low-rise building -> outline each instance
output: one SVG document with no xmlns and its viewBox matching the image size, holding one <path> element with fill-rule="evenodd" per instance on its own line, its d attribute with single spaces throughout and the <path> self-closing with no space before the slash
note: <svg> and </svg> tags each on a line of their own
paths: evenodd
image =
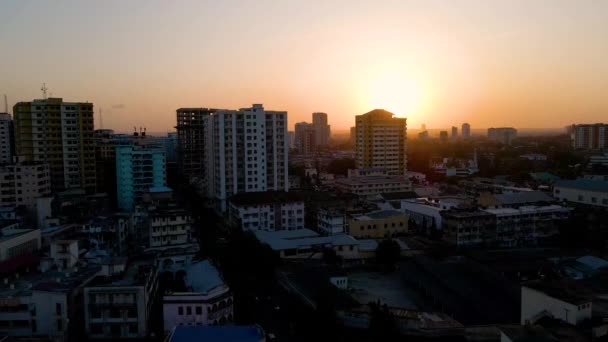
<svg viewBox="0 0 608 342">
<path fill-rule="evenodd" d="M 92 280 L 84 289 L 85 315 L 85 332 L 90 339 L 145 338 L 149 336 L 151 329 L 149 324 L 154 303 L 157 299 L 158 271 L 152 261 L 145 260 L 131 262 L 122 272 L 111 272 L 122 268 L 114 267 L 108 269 L 108 274 L 99 276 Z"/>
<path fill-rule="evenodd" d="M 54 265 L 60 270 L 65 270 L 74 267 L 77 263 L 79 259 L 79 255 L 78 240 L 57 240 L 50 243 L 50 256 L 53 261 Z"/>
<path fill-rule="evenodd" d="M 229 288 L 224 282 L 217 268 L 208 261 L 204 260 L 193 263 L 185 268 L 185 291 L 169 291 L 164 294 L 163 303 L 164 330 L 168 334 L 175 326 L 210 325 L 226 324 L 233 322 L 233 299 Z"/>
<path fill-rule="evenodd" d="M 395 236 L 399 234 L 404 234 L 408 232 L 408 216 L 402 212 L 394 210 L 380 210 L 362 214 L 353 215 L 349 218 L 348 225 L 348 230 L 349 234 L 356 238 L 387 238 Z"/>
<path fill-rule="evenodd" d="M 274 191 L 268 192 L 257 192 L 241 193 L 232 197 L 229 202 L 229 215 L 232 224 L 246 230 L 256 231 L 261 230 L 269 231 L 290 230 L 304 229 L 304 202 L 297 193 Z"/>
<path fill-rule="evenodd" d="M 49 164 L 48 163 L 28 161 L 19 161 L 17 162 L 0 166 L 0 207 L 7 207 L 24 206 L 33 211 L 36 207 L 36 202 L 37 198 L 51 195 L 51 185 Z"/>
<path fill-rule="evenodd" d="M 528 191 L 526 192 L 505 193 L 495 194 L 488 192 L 481 193 L 478 198 L 478 203 L 481 208 L 516 208 L 520 206 L 549 204 L 555 201 L 553 198 L 544 192 L 540 191 Z"/>
<path fill-rule="evenodd" d="M 565 322 L 572 325 L 579 325 L 583 320 L 590 319 L 592 315 L 592 300 L 584 294 L 584 290 L 579 288 L 573 283 L 567 283 L 555 281 L 537 281 L 524 284 L 521 290 L 521 324 L 524 325 L 534 324 L 537 320 L 543 317 L 551 317 Z"/>
<path fill-rule="evenodd" d="M 563 180 L 556 183 L 554 187 L 553 194 L 558 200 L 587 205 L 591 206 L 608 207 L 608 182 L 599 180 L 576 179 L 578 180 Z"/>
<path fill-rule="evenodd" d="M 547 161 L 547 155 L 543 154 L 535 153 L 528 153 L 530 154 L 526 154 L 520 155 L 520 158 L 523 159 L 531 161 Z"/>
<path fill-rule="evenodd" d="M 447 210 L 441 212 L 443 232 L 443 239 L 459 247 L 480 245 L 484 243 L 494 240 L 495 230 L 495 215 L 479 210 Z"/>
<path fill-rule="evenodd" d="M 434 227 L 436 229 L 442 229 L 442 219 L 441 212 L 452 207 L 445 208 L 435 202 L 430 201 L 425 198 L 420 198 L 416 199 L 402 200 L 400 204 L 400 210 L 409 216 L 410 220 L 414 222 L 416 226 L 423 230 L 429 229 Z"/>
<path fill-rule="evenodd" d="M 317 214 L 317 224 L 319 231 L 326 235 L 332 235 L 344 233 L 345 231 L 346 222 L 345 211 L 335 208 L 322 208 L 324 207 L 318 209 Z"/>
<path fill-rule="evenodd" d="M 256 236 L 260 242 L 268 244 L 281 258 L 294 259 L 318 259 L 322 258 L 324 250 L 328 248 L 334 250 L 337 255 L 345 259 L 357 259 L 361 258 L 359 251 L 359 241 L 347 234 L 341 234 L 330 236 L 321 236 L 317 233 L 308 229 L 301 229 L 290 231 L 277 231 L 273 232 L 263 231 L 255 231 Z"/>
<path fill-rule="evenodd" d="M 0 231 L 0 261 L 5 261 L 17 257 L 33 254 L 39 250 L 41 246 L 41 233 L 40 229 L 32 229 L 20 228 L 13 225 L 5 228 Z"/>
<path fill-rule="evenodd" d="M 153 248 L 156 247 L 162 247 L 189 243 L 193 242 L 192 229 L 192 218 L 188 212 L 182 209 L 173 208 L 175 209 L 166 208 L 168 209 L 159 209 L 152 211 L 149 215 L 150 229 L 149 246 Z"/>
<path fill-rule="evenodd" d="M 403 192 L 412 191 L 411 183 L 405 176 L 393 176 L 375 175 L 373 176 L 364 176 L 344 178 L 335 180 L 334 184 L 337 189 L 341 191 L 355 194 L 364 197 L 376 195 L 384 193 L 399 192 Z"/>
</svg>

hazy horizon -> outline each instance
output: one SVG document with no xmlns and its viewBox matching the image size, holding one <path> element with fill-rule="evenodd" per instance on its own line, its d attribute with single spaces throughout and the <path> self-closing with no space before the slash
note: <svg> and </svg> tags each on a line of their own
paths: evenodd
<svg viewBox="0 0 608 342">
<path fill-rule="evenodd" d="M 267 109 L 288 111 L 290 130 L 295 122 L 310 121 L 312 111 L 326 112 L 334 130 L 345 130 L 354 125 L 354 116 L 381 107 L 407 119 L 409 127 L 452 127 L 468 121 L 473 127 L 511 126 L 532 128 L 561 127 L 578 122 L 601 122 L 608 110 L 605 92 L 608 86 L 608 2 L 588 1 L 495 1 L 465 0 L 457 2 L 433 1 L 336 1 L 283 2 L 261 1 L 126 1 L 83 2 L 79 1 L 4 1 L 0 3 L 0 39 L 3 43 L 3 61 L 0 65 L 0 95 L 7 94 L 10 104 L 41 98 L 40 86 L 46 82 L 51 95 L 70 101 L 87 101 L 95 103 L 95 127 L 99 128 L 99 109 L 103 109 L 103 127 L 128 132 L 134 126 L 146 126 L 149 131 L 171 131 L 175 125 L 175 110 L 180 107 L 239 108 L 262 102 Z"/>
</svg>

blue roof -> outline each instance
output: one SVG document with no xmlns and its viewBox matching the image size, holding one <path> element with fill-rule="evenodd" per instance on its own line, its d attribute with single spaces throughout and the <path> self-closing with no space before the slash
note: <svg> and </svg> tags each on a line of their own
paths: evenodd
<svg viewBox="0 0 608 342">
<path fill-rule="evenodd" d="M 212 290 L 225 284 L 224 283 L 217 268 L 211 264 L 208 260 L 198 262 L 194 263 L 186 269 L 186 277 L 185 281 L 187 286 L 192 288 L 193 291 L 203 293 L 208 293 Z"/>
<path fill-rule="evenodd" d="M 598 192 L 608 192 L 608 182 L 604 181 L 593 180 L 583 179 L 577 179 L 575 180 L 568 180 L 558 181 L 555 186 L 558 187 L 571 188 L 591 191 Z"/>
<path fill-rule="evenodd" d="M 264 339 L 264 332 L 257 326 L 177 326 L 173 331 L 169 339 L 169 342 L 194 342 L 198 341 L 211 342 L 258 342 Z"/>
</svg>

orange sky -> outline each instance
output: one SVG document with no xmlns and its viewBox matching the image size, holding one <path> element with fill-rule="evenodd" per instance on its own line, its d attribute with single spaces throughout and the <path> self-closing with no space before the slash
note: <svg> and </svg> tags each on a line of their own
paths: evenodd
<svg viewBox="0 0 608 342">
<path fill-rule="evenodd" d="M 518 127 L 559 127 L 575 122 L 608 122 L 608 1 L 568 1 L 564 0 L 512 1 L 332 1 L 130 1 L 83 2 L 79 1 L 36 2 L 14 0 L 0 2 L 0 40 L 3 46 L 0 67 L 0 94 L 7 93 L 10 103 L 41 97 L 40 86 L 45 81 L 53 95 L 67 100 L 95 102 L 96 109 L 103 108 L 104 127 L 126 132 L 134 126 L 146 126 L 150 132 L 169 131 L 175 124 L 176 107 L 200 107 L 239 108 L 262 102 L 267 109 L 288 110 L 290 124 L 310 119 L 312 111 L 326 111 L 334 129 L 346 129 L 354 124 L 354 116 L 379 107 L 407 117 L 409 126 L 447 127 L 467 121 L 475 128 L 506 125 Z"/>
</svg>

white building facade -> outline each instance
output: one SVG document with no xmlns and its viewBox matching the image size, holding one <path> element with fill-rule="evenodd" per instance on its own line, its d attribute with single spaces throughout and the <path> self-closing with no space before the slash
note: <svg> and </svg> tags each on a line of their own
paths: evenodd
<svg viewBox="0 0 608 342">
<path fill-rule="evenodd" d="M 266 231 L 291 230 L 303 229 L 305 212 L 304 202 L 300 199 L 290 195 L 290 193 L 279 193 L 270 192 L 266 193 L 256 193 L 244 194 L 236 196 L 230 200 L 229 209 L 229 214 L 233 225 L 239 225 L 244 230 L 249 230 L 253 231 L 262 230 Z"/>
<path fill-rule="evenodd" d="M 554 186 L 553 194 L 556 199 L 564 201 L 586 205 L 602 207 L 608 207 L 608 182 L 601 180 L 578 179 L 576 180 L 566 180 L 557 182 Z"/>
<path fill-rule="evenodd" d="M 23 206 L 33 211 L 36 207 L 37 198 L 51 195 L 51 188 L 50 169 L 48 163 L 23 161 L 0 166 L 0 207 L 8 207 Z"/>
<path fill-rule="evenodd" d="M 521 325 L 533 324 L 536 320 L 544 315 L 548 315 L 572 325 L 576 325 L 586 319 L 590 319 L 592 315 L 592 304 L 591 300 L 586 300 L 577 296 L 565 296 L 566 291 L 556 291 L 552 294 L 550 288 L 546 289 L 523 285 L 521 292 Z"/>
</svg>

